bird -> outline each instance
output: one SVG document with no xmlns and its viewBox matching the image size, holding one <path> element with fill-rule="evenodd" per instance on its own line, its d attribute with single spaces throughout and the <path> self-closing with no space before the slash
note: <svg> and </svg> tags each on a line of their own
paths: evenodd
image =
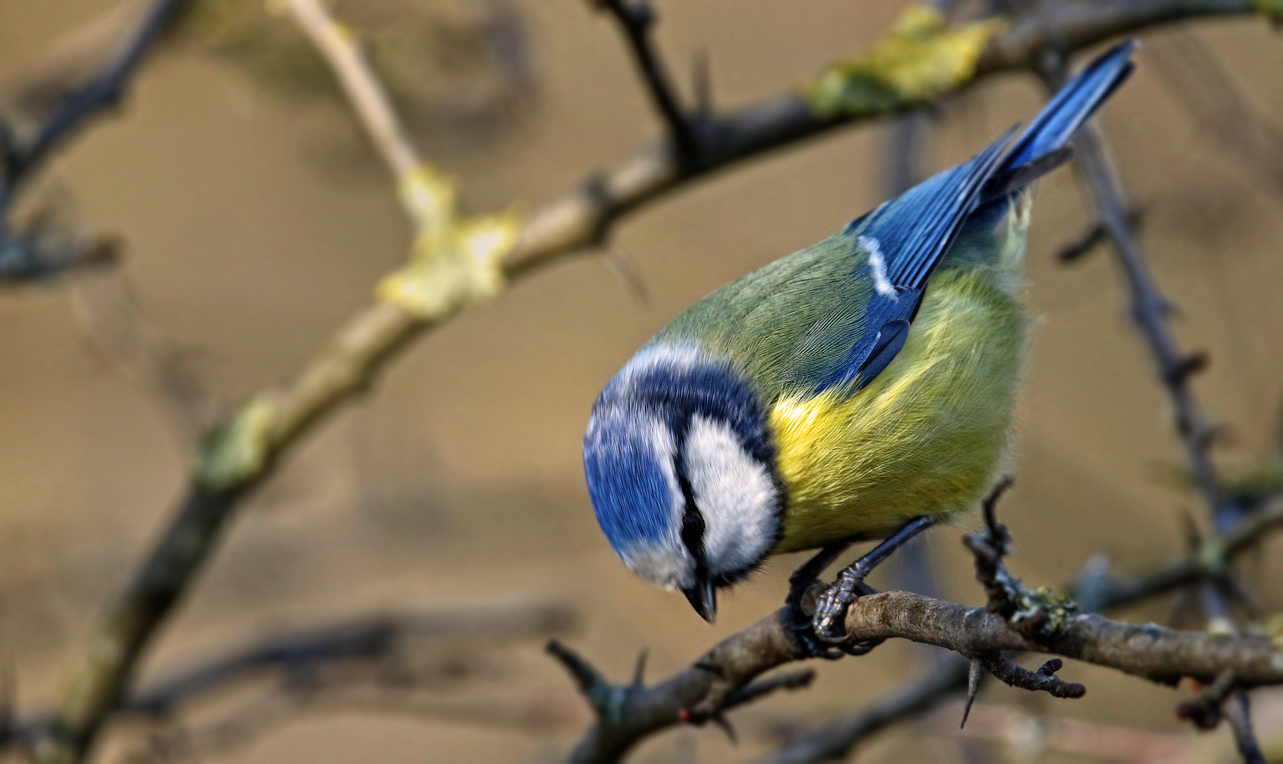
<svg viewBox="0 0 1283 764">
<path fill-rule="evenodd" d="M 774 554 L 820 549 L 805 569 L 815 576 L 854 541 L 907 538 L 936 523 L 965 516 L 997 483 L 1008 456 L 1013 411 L 1028 354 L 1031 320 L 1022 299 L 1022 269 L 1030 218 L 1032 181 L 1068 160 L 1073 134 L 1130 75 L 1136 41 L 1127 41 L 1102 54 L 1062 87 L 1016 140 L 1014 128 L 962 164 L 941 172 L 849 223 L 833 236 L 747 274 L 698 301 L 656 334 L 611 378 L 593 404 L 584 439 L 583 456 L 588 491 L 599 525 L 614 551 L 635 574 L 668 590 L 681 590 L 697 613 L 711 623 L 716 615 L 717 591 L 742 581 Z M 849 576 L 847 592 L 826 591 L 828 617 L 855 597 Z M 808 582 L 798 572 L 789 596 L 792 603 Z"/>
</svg>

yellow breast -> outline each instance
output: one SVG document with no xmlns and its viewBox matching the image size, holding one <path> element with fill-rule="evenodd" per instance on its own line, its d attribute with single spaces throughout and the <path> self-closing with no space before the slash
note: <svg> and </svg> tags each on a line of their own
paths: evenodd
<svg viewBox="0 0 1283 764">
<path fill-rule="evenodd" d="M 850 397 L 833 390 L 813 396 L 784 397 L 776 402 L 769 416 L 778 451 L 778 471 L 788 491 L 788 505 L 776 553 L 814 548 L 851 536 L 880 537 L 913 517 L 947 515 L 973 507 L 992 484 L 1003 459 L 1025 352 L 1027 321 L 1018 299 L 985 269 L 944 271 L 934 276 L 908 338 L 900 353 L 871 384 Z"/>
</svg>

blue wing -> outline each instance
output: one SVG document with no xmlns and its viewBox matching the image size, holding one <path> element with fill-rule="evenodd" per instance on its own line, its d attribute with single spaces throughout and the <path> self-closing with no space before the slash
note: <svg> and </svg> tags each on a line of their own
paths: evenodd
<svg viewBox="0 0 1283 764">
<path fill-rule="evenodd" d="M 857 253 L 863 253 L 860 276 L 872 280 L 875 286 L 865 310 L 862 335 L 843 360 L 818 382 L 820 389 L 857 382 L 856 390 L 875 378 L 898 353 L 907 339 L 910 324 L 918 309 L 927 280 L 954 240 L 966 219 L 979 203 L 981 190 L 997 170 L 1011 136 L 1010 132 L 967 162 L 932 177 L 852 224 L 848 230 L 857 236 Z"/>
<path fill-rule="evenodd" d="M 816 390 L 842 385 L 854 393 L 876 378 L 903 348 L 932 272 L 950 249 L 965 223 L 982 204 L 1005 203 L 1012 193 L 1064 161 L 1068 153 L 1064 145 L 1107 97 L 1126 79 L 1133 67 L 1129 59 L 1137 44 L 1129 40 L 1098 58 L 1059 91 L 1008 152 L 1010 132 L 967 162 L 936 175 L 849 225 L 846 232 L 857 236 L 860 276 L 874 280 L 875 288 L 866 307 L 863 320 L 851 324 L 860 331 L 848 354 L 817 381 Z"/>
</svg>

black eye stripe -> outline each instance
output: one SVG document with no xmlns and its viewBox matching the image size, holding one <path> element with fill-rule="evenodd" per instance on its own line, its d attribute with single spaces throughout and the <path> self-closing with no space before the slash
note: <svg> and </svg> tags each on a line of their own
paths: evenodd
<svg viewBox="0 0 1283 764">
<path fill-rule="evenodd" d="M 684 505 L 680 538 L 696 562 L 696 576 L 707 574 L 707 563 L 704 539 L 706 528 L 705 521 L 696 503 L 693 488 L 686 474 L 684 460 L 685 430 L 679 438 L 678 446 L 674 459 L 674 472 L 683 497 Z"/>
</svg>

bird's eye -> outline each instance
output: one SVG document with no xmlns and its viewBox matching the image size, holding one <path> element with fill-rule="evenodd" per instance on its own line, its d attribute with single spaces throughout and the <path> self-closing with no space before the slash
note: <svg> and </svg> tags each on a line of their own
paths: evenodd
<svg viewBox="0 0 1283 764">
<path fill-rule="evenodd" d="M 703 544 L 703 538 L 705 531 L 705 523 L 702 514 L 691 504 L 687 504 L 683 518 L 681 537 L 685 545 L 693 551 L 701 548 Z"/>
<path fill-rule="evenodd" d="M 684 511 L 682 521 L 681 538 L 683 543 L 697 560 L 702 558 L 705 527 L 705 521 L 696 504 L 692 486 L 679 466 L 677 473 L 678 481 L 684 500 Z"/>
</svg>

